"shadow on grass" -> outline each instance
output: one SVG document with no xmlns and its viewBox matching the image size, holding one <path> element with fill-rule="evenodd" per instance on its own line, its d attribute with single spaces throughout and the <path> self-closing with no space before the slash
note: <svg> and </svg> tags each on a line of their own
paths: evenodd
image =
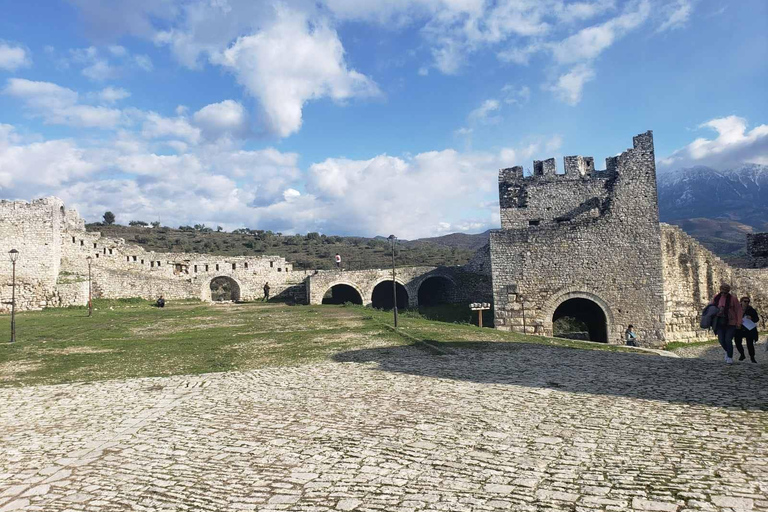
<svg viewBox="0 0 768 512">
<path fill-rule="evenodd" d="M 355 350 L 335 354 L 332 359 L 338 362 L 374 362 L 383 371 L 479 383 L 556 389 L 567 392 L 651 400 L 703 406 L 714 406 L 741 409 L 768 410 L 768 375 L 765 365 L 735 364 L 727 367 L 724 363 L 692 359 L 680 359 L 633 353 L 577 349 L 565 347 L 517 342 L 431 342 L 451 351 L 452 355 L 438 356 L 430 355 L 414 346 L 392 347 Z"/>
</svg>

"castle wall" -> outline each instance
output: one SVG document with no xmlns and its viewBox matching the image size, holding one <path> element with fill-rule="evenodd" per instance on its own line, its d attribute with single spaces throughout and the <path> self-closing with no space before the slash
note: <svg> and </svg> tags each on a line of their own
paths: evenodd
<svg viewBox="0 0 768 512">
<path fill-rule="evenodd" d="M 710 339 L 714 336 L 710 330 L 699 329 L 700 313 L 718 292 L 721 283 L 726 282 L 732 284 L 732 292 L 738 296 L 749 295 L 752 300 L 752 304 L 760 314 L 768 314 L 768 269 L 744 269 L 731 267 L 676 226 L 661 224 L 663 261 L 666 337 L 667 341 L 674 341 L 702 339 Z M 766 329 L 765 319 L 761 319 L 761 328 Z"/>
<path fill-rule="evenodd" d="M 658 345 L 664 342 L 664 312 L 662 266 L 655 172 L 655 159 L 652 134 L 648 132 L 634 137 L 633 148 L 616 157 L 606 159 L 606 171 L 594 171 L 593 159 L 586 157 L 566 157 L 566 175 L 556 174 L 552 161 L 534 164 L 534 176 L 524 178 L 521 167 L 501 170 L 499 180 L 502 229 L 491 233 L 491 256 L 496 328 L 548 335 L 553 333 L 553 315 L 560 304 L 571 298 L 587 299 L 598 305 L 606 316 L 609 343 L 623 343 L 623 331 L 632 323 L 643 345 Z"/>
<path fill-rule="evenodd" d="M 16 267 L 16 301 L 17 309 L 29 309 L 43 307 L 55 301 L 57 279 L 59 274 L 61 250 L 60 241 L 60 233 L 65 221 L 65 213 L 62 200 L 54 198 L 45 198 L 30 202 L 18 201 L 0 201 L 0 271 L 0 282 L 3 286 L 0 290 L 0 310 L 9 311 L 12 292 L 12 266 L 8 253 L 12 249 L 19 251 Z"/>
</svg>

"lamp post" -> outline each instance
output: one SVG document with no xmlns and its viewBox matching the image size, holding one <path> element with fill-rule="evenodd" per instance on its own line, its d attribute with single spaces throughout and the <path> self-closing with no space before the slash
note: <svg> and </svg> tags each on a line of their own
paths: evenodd
<svg viewBox="0 0 768 512">
<path fill-rule="evenodd" d="M 19 253 L 16 249 L 11 249 L 9 252 L 9 256 L 12 263 L 12 290 L 11 313 L 11 337 L 10 342 L 13 343 L 16 341 L 15 332 L 15 268 Z"/>
<path fill-rule="evenodd" d="M 395 259 L 395 249 L 396 239 L 395 235 L 391 235 L 387 238 L 392 242 L 392 270 L 393 292 L 393 304 L 394 326 L 396 329 L 398 326 L 398 321 L 397 298 L 396 282 Z"/>
<path fill-rule="evenodd" d="M 89 288 L 88 301 L 88 317 L 92 317 L 92 275 L 91 271 L 92 265 L 92 258 L 89 254 L 86 259 L 88 264 L 88 284 Z"/>
</svg>

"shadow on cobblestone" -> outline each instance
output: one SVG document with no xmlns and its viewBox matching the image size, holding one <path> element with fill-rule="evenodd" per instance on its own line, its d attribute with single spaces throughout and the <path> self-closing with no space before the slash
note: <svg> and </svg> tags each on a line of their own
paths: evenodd
<svg viewBox="0 0 768 512">
<path fill-rule="evenodd" d="M 375 363 L 383 371 L 489 384 L 510 385 L 557 389 L 562 391 L 742 409 L 768 410 L 768 375 L 765 364 L 758 365 L 742 363 L 729 366 L 722 362 L 694 359 L 675 359 L 643 354 L 576 349 L 525 343 L 489 343 L 443 342 L 439 346 L 450 350 L 454 355 L 424 357 L 424 351 L 410 346 L 367 349 L 338 353 L 333 359 L 338 362 Z"/>
</svg>

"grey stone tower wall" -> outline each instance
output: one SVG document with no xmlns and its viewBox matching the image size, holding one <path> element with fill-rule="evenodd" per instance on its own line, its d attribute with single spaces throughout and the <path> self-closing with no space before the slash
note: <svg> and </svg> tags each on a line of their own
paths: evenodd
<svg viewBox="0 0 768 512">
<path fill-rule="evenodd" d="M 763 268 L 768 267 L 768 233 L 756 233 L 754 234 L 747 234 L 746 247 L 747 256 L 750 266 L 754 268 Z"/>
<path fill-rule="evenodd" d="M 552 317 L 556 308 L 568 298 L 588 298 L 602 307 L 607 319 L 609 343 L 620 343 L 627 324 L 633 324 L 643 344 L 658 345 L 664 342 L 664 304 L 662 265 L 653 138 L 650 131 L 633 138 L 633 147 L 617 157 L 607 158 L 605 171 L 594 171 L 594 160 L 589 157 L 567 157 L 565 174 L 557 174 L 552 163 L 534 166 L 534 176 L 524 177 L 521 167 L 501 170 L 499 180 L 502 229 L 491 233 L 491 257 L 496 328 L 552 335 Z"/>
<path fill-rule="evenodd" d="M 18 309 L 25 309 L 43 307 L 56 300 L 56 284 L 60 269 L 61 251 L 61 232 L 66 222 L 66 214 L 62 200 L 50 197 L 29 202 L 21 201 L 0 201 L 0 281 L 3 285 L 0 290 L 1 310 L 8 310 L 12 292 L 12 267 L 8 254 L 12 248 L 20 252 L 16 266 L 16 303 Z"/>
</svg>

